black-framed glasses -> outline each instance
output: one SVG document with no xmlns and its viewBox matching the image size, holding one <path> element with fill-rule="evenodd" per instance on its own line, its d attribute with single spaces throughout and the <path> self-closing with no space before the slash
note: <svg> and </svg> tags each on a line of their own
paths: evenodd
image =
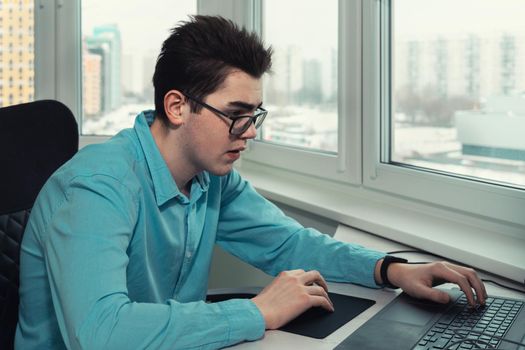
<svg viewBox="0 0 525 350">
<path fill-rule="evenodd" d="M 240 135 L 247 131 L 252 124 L 254 124 L 257 130 L 262 124 L 268 112 L 268 111 L 261 107 L 257 107 L 253 115 L 246 115 L 234 116 L 219 110 L 197 99 L 186 93 L 184 94 L 187 98 L 191 100 L 214 113 L 215 115 L 224 117 L 229 119 L 232 121 L 229 129 L 229 133 L 233 135 Z"/>
</svg>

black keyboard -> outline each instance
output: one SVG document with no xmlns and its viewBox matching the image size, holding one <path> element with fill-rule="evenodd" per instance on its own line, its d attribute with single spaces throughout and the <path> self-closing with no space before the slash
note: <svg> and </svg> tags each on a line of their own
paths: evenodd
<svg viewBox="0 0 525 350">
<path fill-rule="evenodd" d="M 475 308 L 469 307 L 464 295 L 457 300 L 455 305 L 435 323 L 433 327 L 423 336 L 413 350 L 423 350 L 438 349 L 453 350 L 476 349 L 493 349 L 498 347 L 517 315 L 523 307 L 524 303 L 521 301 L 502 298 L 487 298 L 486 305 Z"/>
</svg>

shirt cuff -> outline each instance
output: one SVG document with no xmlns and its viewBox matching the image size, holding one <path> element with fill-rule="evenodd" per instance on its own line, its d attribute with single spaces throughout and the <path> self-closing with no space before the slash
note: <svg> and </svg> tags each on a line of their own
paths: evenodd
<svg viewBox="0 0 525 350">
<path fill-rule="evenodd" d="M 366 266 L 365 270 L 369 272 L 366 274 L 366 278 L 364 282 L 364 285 L 371 288 L 380 288 L 385 287 L 376 283 L 375 276 L 375 268 L 378 261 L 386 256 L 386 254 L 382 252 L 373 252 L 371 251 L 364 260 L 363 265 Z"/>
<path fill-rule="evenodd" d="M 232 299 L 217 304 L 218 306 L 219 304 L 227 319 L 229 324 L 229 340 L 234 343 L 246 340 L 251 341 L 259 339 L 264 335 L 265 329 L 265 321 L 257 306 L 250 299 Z"/>
</svg>

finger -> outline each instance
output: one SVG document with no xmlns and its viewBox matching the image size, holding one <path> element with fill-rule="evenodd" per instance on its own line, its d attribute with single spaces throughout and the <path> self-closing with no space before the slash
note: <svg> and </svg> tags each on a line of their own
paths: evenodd
<svg viewBox="0 0 525 350">
<path fill-rule="evenodd" d="M 466 276 L 471 286 L 474 288 L 478 302 L 481 304 L 485 304 L 487 296 L 488 297 L 484 283 L 482 282 L 477 273 L 473 269 L 455 265 L 450 263 L 450 268 L 451 268 Z"/>
<path fill-rule="evenodd" d="M 302 282 L 306 285 L 310 284 L 315 283 L 322 287 L 327 291 L 328 291 L 328 287 L 326 282 L 322 276 L 319 272 L 315 270 L 313 270 L 306 272 L 301 278 Z"/>
<path fill-rule="evenodd" d="M 476 305 L 473 292 L 472 287 L 467 277 L 453 269 L 448 266 L 444 263 L 437 263 L 434 267 L 434 275 L 439 278 L 442 278 L 450 282 L 457 284 L 464 293 L 470 306 L 474 306 Z"/>
<path fill-rule="evenodd" d="M 309 295 L 321 296 L 326 298 L 332 306 L 333 308 L 333 304 L 327 292 L 321 286 L 313 285 L 311 286 L 307 286 L 306 288 Z"/>
<path fill-rule="evenodd" d="M 328 295 L 326 291 L 320 286 L 313 284 L 315 285 L 306 286 L 307 293 L 311 295 L 323 296 L 328 297 Z"/>
<path fill-rule="evenodd" d="M 336 310 L 334 308 L 333 306 L 325 297 L 319 296 L 311 296 L 311 306 L 321 307 L 327 310 L 332 312 Z"/>
<path fill-rule="evenodd" d="M 469 282 L 474 289 L 476 293 L 476 297 L 481 304 L 484 304 L 487 297 L 487 293 L 485 287 L 483 283 L 477 274 L 472 268 L 468 268 L 455 265 L 453 265 L 450 267 L 465 275 L 469 281 Z"/>
</svg>

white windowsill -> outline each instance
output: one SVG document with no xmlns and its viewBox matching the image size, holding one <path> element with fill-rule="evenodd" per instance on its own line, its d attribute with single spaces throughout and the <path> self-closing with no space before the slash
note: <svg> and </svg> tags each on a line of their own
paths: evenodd
<svg viewBox="0 0 525 350">
<path fill-rule="evenodd" d="M 330 182 L 266 166 L 244 159 L 238 169 L 244 178 L 250 181 L 261 194 L 268 198 L 339 222 L 416 248 L 425 250 L 444 257 L 521 283 L 525 282 L 525 228 L 490 221 L 455 212 L 450 212 L 444 209 L 378 192 L 364 188 Z"/>
</svg>

